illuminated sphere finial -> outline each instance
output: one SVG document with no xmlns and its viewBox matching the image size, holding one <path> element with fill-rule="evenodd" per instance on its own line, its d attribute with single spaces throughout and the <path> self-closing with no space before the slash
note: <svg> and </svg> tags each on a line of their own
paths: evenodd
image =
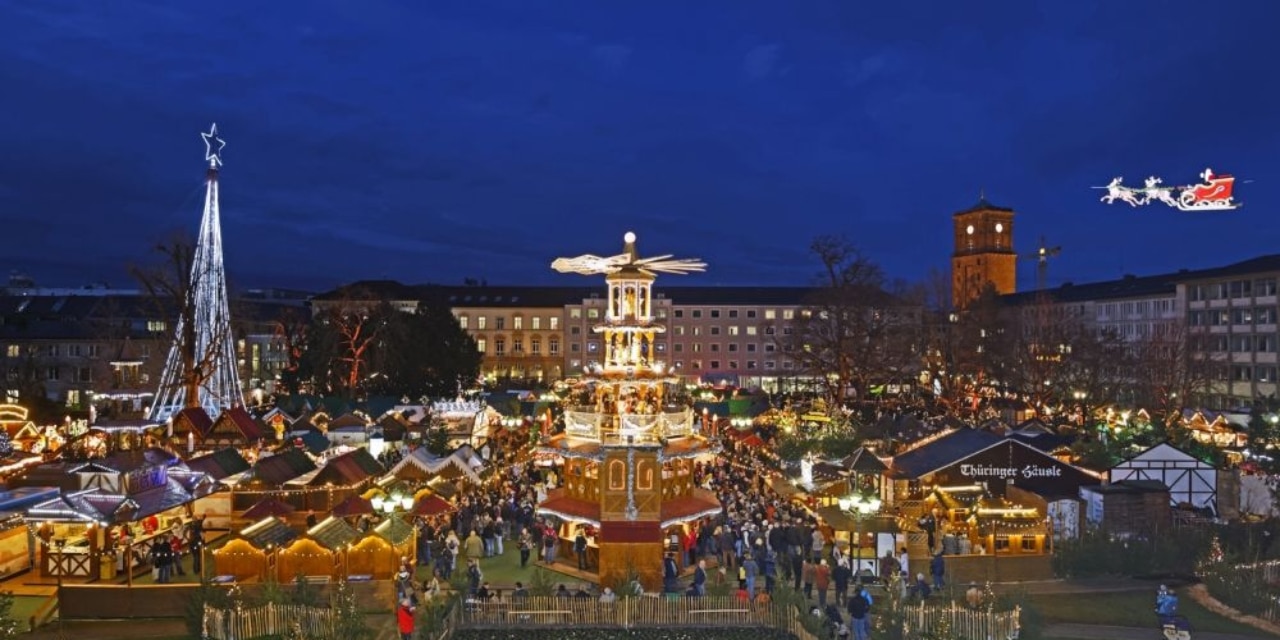
<svg viewBox="0 0 1280 640">
<path fill-rule="evenodd" d="M 636 242 L 636 233 L 629 231 L 624 234 L 624 242 L 628 243 L 628 244 Z"/>
</svg>

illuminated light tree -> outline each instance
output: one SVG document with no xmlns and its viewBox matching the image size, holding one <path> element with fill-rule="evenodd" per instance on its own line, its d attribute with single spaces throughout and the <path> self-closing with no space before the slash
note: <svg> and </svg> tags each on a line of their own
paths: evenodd
<svg viewBox="0 0 1280 640">
<path fill-rule="evenodd" d="M 243 403 L 243 392 L 239 375 L 227 296 L 220 227 L 219 170 L 222 164 L 220 153 L 226 143 L 218 136 L 216 123 L 208 133 L 201 133 L 206 145 L 205 159 L 208 163 L 204 209 L 196 245 L 190 256 L 190 277 L 185 288 L 169 286 L 159 279 L 144 279 L 143 283 L 152 294 L 168 294 L 180 306 L 174 340 L 166 361 L 157 395 L 149 416 L 151 420 L 164 421 L 184 408 L 201 407 L 212 416 L 219 415 L 223 410 Z M 176 247 L 169 257 L 180 266 L 187 256 Z"/>
</svg>

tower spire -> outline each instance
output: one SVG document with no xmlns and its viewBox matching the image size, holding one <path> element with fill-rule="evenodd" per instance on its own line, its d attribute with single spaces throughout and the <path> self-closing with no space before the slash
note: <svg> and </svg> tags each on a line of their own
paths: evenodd
<svg viewBox="0 0 1280 640">
<path fill-rule="evenodd" d="M 178 301 L 179 315 L 176 324 L 175 337 L 167 358 L 155 404 L 151 408 L 150 419 L 160 421 L 166 420 L 184 408 L 201 407 L 213 418 L 226 409 L 244 403 L 230 321 L 220 227 L 220 208 L 218 171 L 222 165 L 221 150 L 225 145 L 214 123 L 208 133 L 201 134 L 206 146 L 205 159 L 208 163 L 204 208 L 187 287 Z"/>
</svg>

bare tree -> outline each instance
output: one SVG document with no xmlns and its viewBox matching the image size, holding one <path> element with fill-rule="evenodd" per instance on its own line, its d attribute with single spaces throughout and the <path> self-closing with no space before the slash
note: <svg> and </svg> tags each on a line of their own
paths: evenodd
<svg viewBox="0 0 1280 640">
<path fill-rule="evenodd" d="M 846 239 L 834 236 L 821 236 L 812 242 L 810 249 L 822 265 L 817 285 L 789 326 L 766 326 L 774 341 L 800 372 L 814 381 L 830 409 L 834 410 L 845 400 L 866 393 L 871 383 L 900 375 L 912 368 L 911 350 L 919 344 L 919 335 L 901 329 L 919 320 L 919 308 L 907 305 L 885 291 L 885 279 L 880 267 L 864 256 Z"/>
<path fill-rule="evenodd" d="M 221 334 L 223 327 L 214 327 L 216 334 L 202 348 L 198 339 L 197 304 L 192 283 L 204 274 L 192 273 L 196 249 L 193 243 L 183 235 L 176 235 L 173 239 L 156 245 L 155 250 L 161 257 L 160 263 L 152 266 L 133 266 L 130 270 L 150 299 L 158 318 L 175 322 L 182 332 L 175 332 L 174 339 L 181 369 L 175 384 L 184 388 L 185 407 L 200 407 L 201 386 L 215 373 L 220 345 L 231 336 Z"/>
<path fill-rule="evenodd" d="M 1155 324 L 1151 334 L 1132 344 L 1134 402 L 1163 415 L 1166 421 L 1179 417 L 1184 407 L 1194 404 L 1208 391 L 1218 372 L 1225 364 L 1226 352 L 1211 350 L 1210 336 L 1192 331 L 1182 318 Z"/>
<path fill-rule="evenodd" d="M 281 383 L 287 393 L 298 393 L 300 383 L 300 368 L 304 353 L 307 347 L 309 323 L 304 314 L 291 307 L 286 307 L 274 321 L 273 333 L 275 342 L 285 351 L 284 367 L 281 373 Z"/>
<path fill-rule="evenodd" d="M 324 387 L 352 398 L 363 392 L 365 379 L 369 375 L 365 369 L 381 342 L 383 334 L 394 311 L 387 302 L 381 300 L 370 292 L 361 290 L 347 290 L 339 300 L 328 301 L 319 309 L 307 336 L 307 348 L 303 353 L 299 363 L 303 377 L 308 377 Z"/>
</svg>

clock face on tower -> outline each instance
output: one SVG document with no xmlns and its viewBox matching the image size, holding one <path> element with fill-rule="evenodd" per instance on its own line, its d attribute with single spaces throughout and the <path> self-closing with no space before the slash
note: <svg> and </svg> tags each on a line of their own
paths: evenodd
<svg viewBox="0 0 1280 640">
<path fill-rule="evenodd" d="M 973 234 L 975 230 L 973 225 L 968 225 L 966 229 L 966 233 L 969 235 Z"/>
<path fill-rule="evenodd" d="M 996 223 L 995 225 L 995 229 L 996 233 L 1003 233 L 1004 228 L 1002 224 L 1003 223 Z"/>
</svg>

